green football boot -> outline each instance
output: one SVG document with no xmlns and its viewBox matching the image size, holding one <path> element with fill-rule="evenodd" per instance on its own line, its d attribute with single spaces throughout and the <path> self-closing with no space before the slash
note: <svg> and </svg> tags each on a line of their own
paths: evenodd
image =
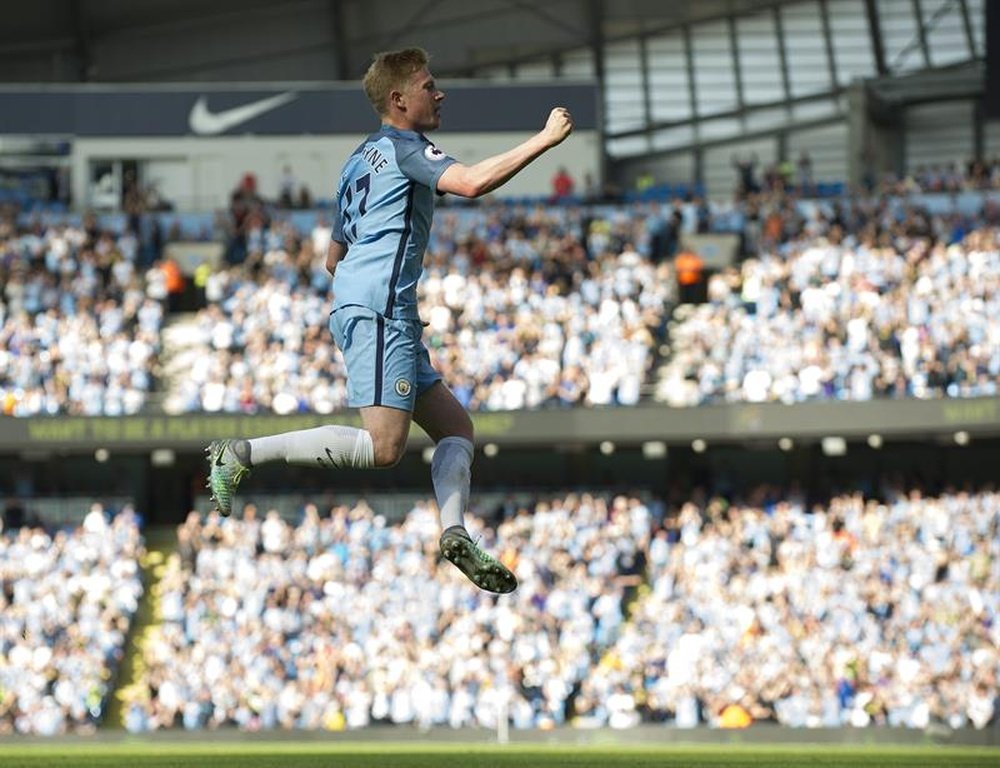
<svg viewBox="0 0 1000 768">
<path fill-rule="evenodd" d="M 214 440 L 206 450 L 210 466 L 210 472 L 207 486 L 211 492 L 211 499 L 222 516 L 228 517 L 231 513 L 234 494 L 242 479 L 250 474 L 250 452 L 248 440 Z"/>
<path fill-rule="evenodd" d="M 495 593 L 510 593 L 517 588 L 517 580 L 514 574 L 504 565 L 482 549 L 473 540 L 462 526 L 450 526 L 440 537 L 440 547 L 442 554 L 469 578 L 475 585 L 484 590 Z"/>
</svg>

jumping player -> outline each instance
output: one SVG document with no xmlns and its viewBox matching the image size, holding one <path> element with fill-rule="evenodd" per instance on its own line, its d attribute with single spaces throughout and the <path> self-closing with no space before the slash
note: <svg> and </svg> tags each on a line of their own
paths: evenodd
<svg viewBox="0 0 1000 768">
<path fill-rule="evenodd" d="M 428 69 L 428 54 L 418 47 L 376 54 L 363 80 L 364 91 L 381 120 L 381 129 L 367 137 L 348 159 L 338 185 L 333 236 L 326 264 L 333 277 L 334 302 L 329 325 L 347 366 L 349 405 L 360 408 L 363 429 L 332 425 L 256 438 L 213 441 L 207 450 L 210 463 L 209 489 L 220 513 L 229 516 L 236 487 L 255 465 L 275 461 L 333 468 L 386 468 L 398 464 L 404 453 L 412 419 L 437 443 L 430 470 L 442 523 L 441 553 L 481 589 L 498 593 L 512 592 L 518 584 L 512 572 L 472 541 L 464 526 L 474 449 L 472 420 L 433 368 L 423 341 L 416 294 L 431 225 L 436 192 L 475 198 L 496 189 L 546 151 L 562 142 L 572 131 L 572 119 L 566 108 L 553 108 L 542 131 L 508 151 L 467 167 L 441 151 L 423 135 L 440 126 L 440 110 L 445 96 Z"/>
</svg>

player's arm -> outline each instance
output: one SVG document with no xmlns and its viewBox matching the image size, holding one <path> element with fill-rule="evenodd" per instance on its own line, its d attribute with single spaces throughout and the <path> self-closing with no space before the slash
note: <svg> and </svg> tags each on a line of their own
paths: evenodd
<svg viewBox="0 0 1000 768">
<path fill-rule="evenodd" d="M 524 142 L 508 151 L 485 159 L 471 166 L 455 162 L 443 172 L 437 182 L 437 191 L 472 198 L 478 197 L 490 192 L 503 184 L 546 151 L 559 144 L 571 133 L 573 126 L 571 114 L 565 108 L 557 107 L 551 111 L 545 126 L 541 131 Z"/>
<path fill-rule="evenodd" d="M 333 276 L 339 262 L 343 259 L 347 252 L 347 245 L 343 231 L 343 222 L 338 193 L 338 199 L 336 203 L 333 207 L 333 217 L 331 229 L 331 238 L 326 257 L 326 270 Z"/>
<path fill-rule="evenodd" d="M 326 270 L 334 276 L 337 265 L 347 253 L 347 247 L 346 243 L 332 239 L 329 246 L 326 261 Z"/>
</svg>

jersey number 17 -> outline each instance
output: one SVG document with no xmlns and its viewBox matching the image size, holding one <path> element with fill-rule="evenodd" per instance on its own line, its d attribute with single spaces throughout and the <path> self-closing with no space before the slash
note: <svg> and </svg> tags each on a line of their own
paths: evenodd
<svg viewBox="0 0 1000 768">
<path fill-rule="evenodd" d="M 352 244 L 357 238 L 357 222 L 366 212 L 371 183 L 370 173 L 365 173 L 356 180 L 353 192 L 351 185 L 347 186 L 344 196 L 346 204 L 343 214 L 344 225 L 342 229 Z"/>
</svg>

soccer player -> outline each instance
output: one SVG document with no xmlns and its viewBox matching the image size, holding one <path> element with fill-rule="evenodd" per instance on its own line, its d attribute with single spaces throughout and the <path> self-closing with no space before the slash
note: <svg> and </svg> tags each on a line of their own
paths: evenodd
<svg viewBox="0 0 1000 768">
<path fill-rule="evenodd" d="M 443 529 L 440 541 L 441 553 L 480 588 L 497 593 L 512 592 L 518 584 L 513 573 L 472 541 L 463 524 L 469 495 L 474 434 L 470 417 L 433 368 L 421 339 L 422 325 L 418 314 L 416 291 L 433 216 L 435 194 L 449 193 L 472 198 L 491 192 L 572 133 L 572 119 L 566 108 L 553 108 L 542 130 L 516 147 L 472 165 L 463 165 L 436 147 L 424 134 L 438 127 L 444 94 L 428 69 L 428 54 L 418 47 L 376 54 L 363 80 L 364 91 L 382 122 L 381 128 L 366 138 L 347 161 L 338 184 L 332 239 L 326 265 L 333 277 L 334 302 L 329 325 L 347 365 L 349 405 L 360 408 L 363 429 L 332 425 L 256 438 L 213 441 L 208 449 L 212 498 L 221 514 L 230 515 L 234 491 L 253 466 L 272 461 L 328 467 L 381 468 L 395 466 L 403 456 L 412 419 L 437 443 L 430 469 Z"/>
</svg>

